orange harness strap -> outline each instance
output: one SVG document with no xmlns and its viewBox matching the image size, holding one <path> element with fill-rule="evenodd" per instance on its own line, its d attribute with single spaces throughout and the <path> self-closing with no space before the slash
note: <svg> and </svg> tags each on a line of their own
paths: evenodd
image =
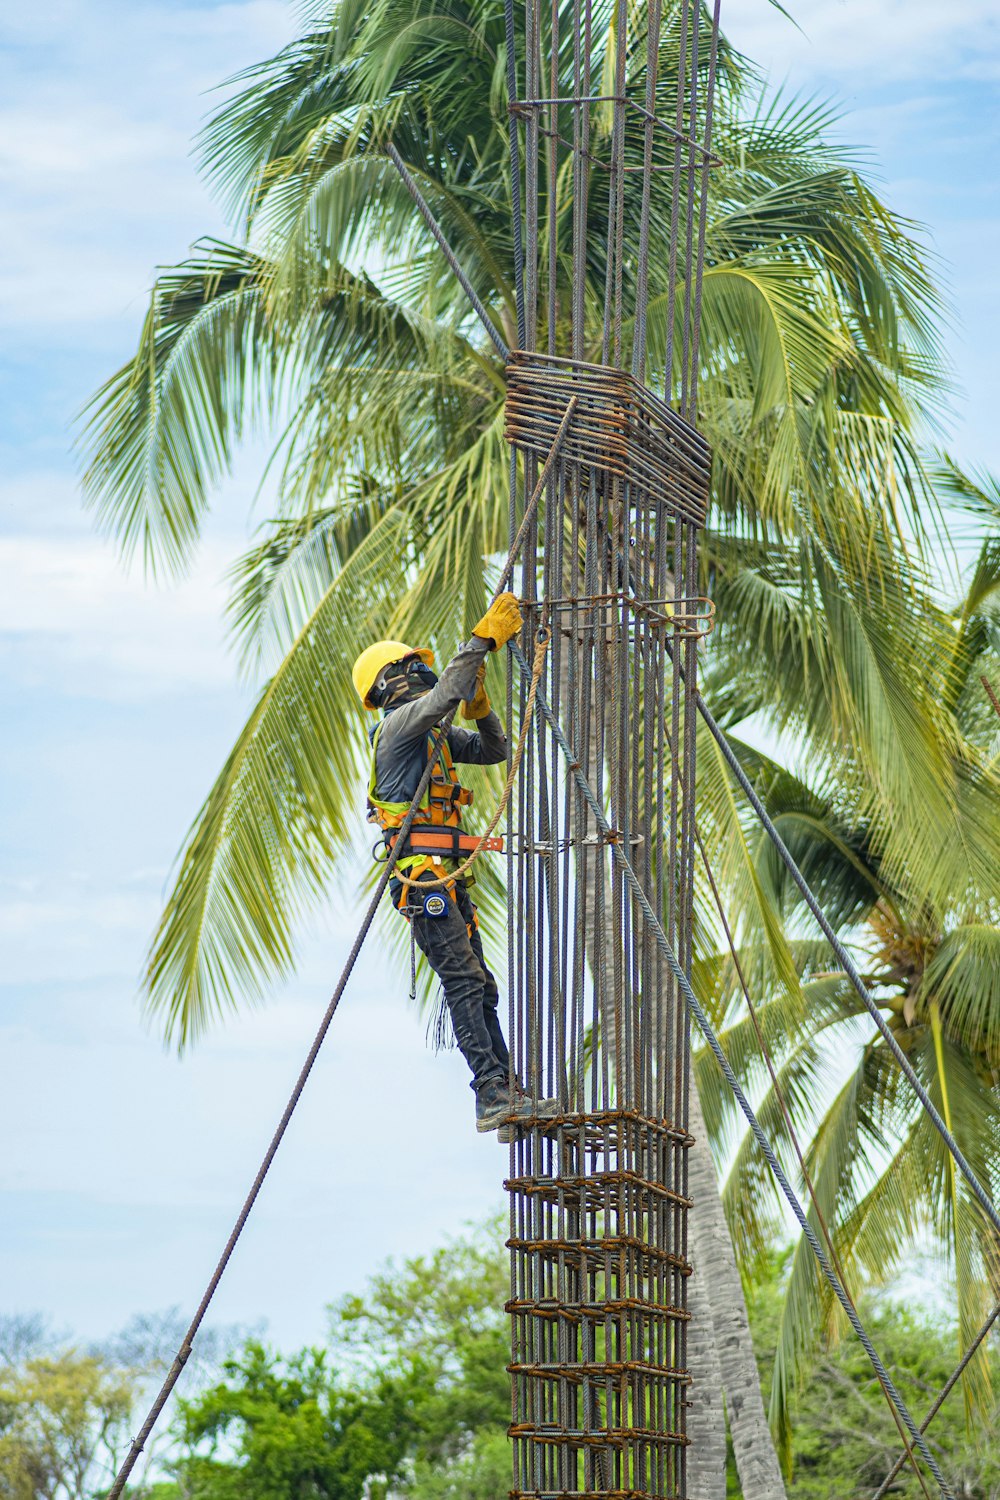
<svg viewBox="0 0 1000 1500">
<path fill-rule="evenodd" d="M 456 859 L 480 849 L 484 852 L 503 852 L 504 840 L 499 836 L 483 838 L 476 835 L 464 833 L 457 828 L 436 827 L 432 828 L 414 827 L 410 831 L 406 844 L 406 849 L 416 856 L 421 854 L 440 859 Z M 390 850 L 394 845 L 399 834 L 388 833 L 386 840 Z"/>
</svg>

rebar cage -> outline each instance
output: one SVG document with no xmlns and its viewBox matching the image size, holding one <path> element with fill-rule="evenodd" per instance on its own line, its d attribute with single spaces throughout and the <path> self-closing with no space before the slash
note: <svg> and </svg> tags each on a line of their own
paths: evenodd
<svg viewBox="0 0 1000 1500">
<path fill-rule="evenodd" d="M 688 1046 L 686 1009 L 583 797 L 567 777 L 555 739 L 540 722 L 522 762 L 512 849 L 511 1036 L 516 1069 L 532 1097 L 558 1099 L 559 1118 L 517 1133 L 511 1147 L 512 1360 L 516 1496 L 667 1496 L 683 1494 L 686 1293 L 686 1175 Z M 572 393 L 581 399 L 551 473 L 539 527 L 523 557 L 526 633 L 550 633 L 542 690 L 629 856 L 685 965 L 690 957 L 696 639 L 707 618 L 696 596 L 696 540 L 707 497 L 709 451 L 696 433 L 624 375 L 521 354 L 512 368 L 507 433 L 531 470 L 542 464 Z M 537 374 L 547 384 L 544 411 L 521 405 Z"/>
<path fill-rule="evenodd" d="M 535 524 L 527 529 L 519 559 L 524 639 L 548 640 L 539 692 L 552 716 L 535 714 L 508 820 L 510 1035 L 514 1071 L 534 1101 L 555 1100 L 513 1133 L 509 1169 L 514 1499 L 685 1497 L 689 1038 L 686 1006 L 608 844 L 620 841 L 686 972 L 691 960 L 697 640 L 711 625 L 711 606 L 699 596 L 697 541 L 709 504 L 710 451 L 694 427 L 701 269 L 717 24 L 684 0 L 671 21 L 680 51 L 667 168 L 674 173 L 665 260 L 678 286 L 678 315 L 665 330 L 665 400 L 652 395 L 645 383 L 653 141 L 662 89 L 656 75 L 663 10 L 658 0 L 648 5 L 640 99 L 629 97 L 629 58 L 639 55 L 624 3 L 616 3 L 615 90 L 599 101 L 590 89 L 589 0 L 549 9 L 525 0 L 525 95 L 516 100 L 510 63 L 515 220 L 524 188 L 524 259 L 517 265 L 519 342 L 507 366 L 506 438 L 519 458 L 525 498 L 544 480 Z M 584 294 L 597 193 L 607 204 L 603 327 L 589 333 Z M 600 101 L 613 114 L 603 171 L 595 177 L 590 109 Z M 603 832 L 555 737 L 556 722 L 606 818 Z M 516 465 L 512 465 L 511 539 L 517 534 Z M 630 260 L 622 232 L 628 221 L 640 252 Z M 560 264 L 572 262 L 571 286 L 560 292 Z M 560 236 L 567 228 L 572 242 L 564 262 Z M 560 15 L 576 31 L 559 37 Z M 523 717 L 528 684 L 518 686 Z"/>
</svg>

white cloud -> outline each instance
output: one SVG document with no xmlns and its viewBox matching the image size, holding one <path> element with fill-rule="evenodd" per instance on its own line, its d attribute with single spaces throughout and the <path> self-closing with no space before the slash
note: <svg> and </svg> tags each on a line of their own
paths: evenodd
<svg viewBox="0 0 1000 1500">
<path fill-rule="evenodd" d="M 788 73 L 808 72 L 837 82 L 848 92 L 855 80 L 886 82 L 931 76 L 939 82 L 948 76 L 985 79 L 1000 76 L 1000 11 L 995 0 L 969 0 L 958 10 L 933 0 L 883 0 L 876 6 L 865 0 L 786 0 L 785 6 L 800 30 L 796 29 L 768 0 L 726 0 L 722 11 L 724 29 L 733 43 L 778 80 Z"/>
<path fill-rule="evenodd" d="M 0 326 L 56 332 L 117 318 L 143 300 L 155 263 L 182 255 L 190 241 L 203 233 L 222 233 L 224 226 L 191 157 L 192 138 L 213 101 L 209 92 L 241 68 L 279 49 L 295 31 L 294 11 L 281 0 L 255 0 L 221 5 L 165 6 L 73 0 L 55 10 L 17 11 L 0 19 L 0 43 L 7 42 L 8 60 L 0 75 L 5 106 L 0 112 L 0 180 L 5 202 L 5 262 L 0 282 Z"/>
<path fill-rule="evenodd" d="M 50 468 L 24 471 L 15 475 L 0 476 L 0 532 L 11 534 L 48 534 L 53 532 L 76 535 L 90 533 L 91 527 L 81 507 L 78 485 L 72 473 Z"/>
<path fill-rule="evenodd" d="M 181 583 L 159 589 L 145 583 L 139 573 L 125 573 L 110 546 L 95 538 L 67 540 L 32 536 L 0 537 L 0 646 L 11 681 L 37 680 L 42 674 L 69 691 L 100 697 L 140 699 L 185 687 L 196 689 L 233 683 L 236 668 L 225 645 L 222 615 L 226 596 L 223 575 L 232 553 L 220 545 L 203 546 L 191 575 Z"/>
</svg>

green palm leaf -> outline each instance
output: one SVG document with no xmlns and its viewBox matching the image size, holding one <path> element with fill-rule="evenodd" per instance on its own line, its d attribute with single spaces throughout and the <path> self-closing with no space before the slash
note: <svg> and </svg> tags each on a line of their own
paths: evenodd
<svg viewBox="0 0 1000 1500">
<path fill-rule="evenodd" d="M 293 960 L 292 922 L 329 883 L 336 855 L 355 821 L 361 747 L 357 713 L 346 719 L 343 705 L 350 700 L 350 667 L 362 643 L 383 631 L 393 598 L 385 583 L 387 557 L 397 557 L 403 532 L 400 517 L 391 511 L 346 561 L 315 606 L 274 676 L 267 684 L 196 821 L 182 855 L 178 875 L 149 954 L 146 981 L 149 1009 L 161 1017 L 166 1035 L 184 1047 L 222 1010 L 261 995 L 267 983 L 289 970 Z"/>
<path fill-rule="evenodd" d="M 106 382 L 91 401 L 83 441 L 93 456 L 84 477 L 84 492 L 105 530 L 114 535 L 126 560 L 141 550 L 146 567 L 180 571 L 190 559 L 212 488 L 228 468 L 235 447 L 273 396 L 278 352 L 267 309 L 269 268 L 259 257 L 240 247 L 205 241 L 198 256 L 158 278 L 135 357 Z"/>
</svg>

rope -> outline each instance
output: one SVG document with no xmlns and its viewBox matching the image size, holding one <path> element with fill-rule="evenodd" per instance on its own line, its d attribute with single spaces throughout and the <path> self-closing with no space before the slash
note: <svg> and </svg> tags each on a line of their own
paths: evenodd
<svg viewBox="0 0 1000 1500">
<path fill-rule="evenodd" d="M 452 885 L 470 869 L 482 853 L 484 844 L 496 828 L 507 806 L 519 770 L 532 720 L 537 692 L 551 635 L 549 629 L 544 629 L 539 635 L 532 667 L 532 673 L 525 710 L 518 741 L 500 799 L 490 822 L 467 859 L 447 876 L 431 880 L 413 879 L 398 873 L 396 879 L 406 889 L 419 886 L 421 890 L 436 889 Z"/>
<path fill-rule="evenodd" d="M 416 973 L 417 969 L 415 932 L 411 923 L 410 934 L 410 988 L 408 997 L 411 1002 L 417 1000 L 417 984 Z"/>
<path fill-rule="evenodd" d="M 689 1010 L 718 1063 L 814 1255 L 823 1274 L 837 1298 L 871 1362 L 878 1378 L 885 1384 L 915 1444 L 947 1500 L 955 1500 L 940 1469 L 882 1361 L 817 1236 L 725 1054 L 717 1036 L 621 844 L 608 823 L 601 804 L 581 769 L 580 761 L 540 691 L 537 702 L 579 788 L 611 850 L 611 854 L 639 906 L 645 922 L 673 974 Z M 524 674 L 529 670 L 523 654 L 513 643 L 511 649 Z"/>
</svg>

